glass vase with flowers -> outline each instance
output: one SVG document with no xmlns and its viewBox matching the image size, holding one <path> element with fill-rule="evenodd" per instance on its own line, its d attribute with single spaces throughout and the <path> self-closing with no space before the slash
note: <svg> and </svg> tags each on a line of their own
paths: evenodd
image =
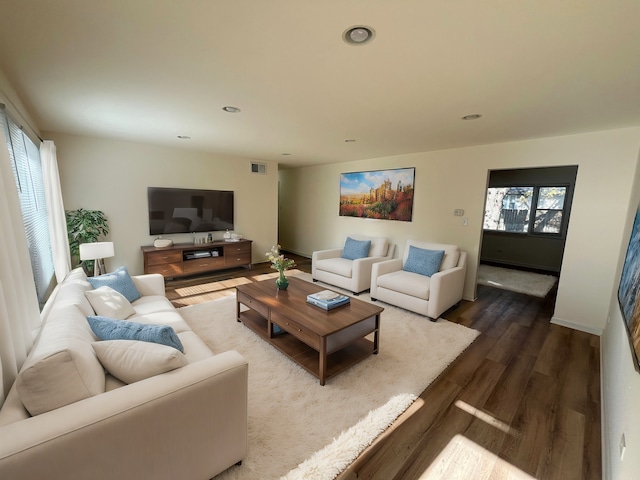
<svg viewBox="0 0 640 480">
<path fill-rule="evenodd" d="M 281 245 L 277 245 L 272 247 L 270 251 L 265 254 L 271 263 L 271 267 L 279 272 L 279 276 L 276 280 L 277 289 L 284 290 L 288 287 L 288 281 L 284 273 L 286 270 L 295 266 L 295 262 L 291 259 L 286 258 L 280 252 Z"/>
</svg>

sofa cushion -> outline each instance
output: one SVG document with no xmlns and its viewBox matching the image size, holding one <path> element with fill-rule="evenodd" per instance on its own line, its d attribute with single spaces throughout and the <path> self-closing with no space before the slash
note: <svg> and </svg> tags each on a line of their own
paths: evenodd
<svg viewBox="0 0 640 480">
<path fill-rule="evenodd" d="M 331 258 L 327 259 L 319 260 L 316 263 L 316 269 L 318 270 L 325 271 L 348 278 L 352 277 L 353 264 L 352 260 L 348 260 L 343 258 Z"/>
<path fill-rule="evenodd" d="M 175 308 L 165 296 L 155 295 L 146 295 L 148 296 L 143 296 L 139 299 L 133 302 L 132 305 L 135 310 L 137 315 L 145 315 L 150 313 L 165 312 L 175 312 Z"/>
<path fill-rule="evenodd" d="M 83 314 L 76 305 L 63 304 L 54 306 L 41 330 L 39 338 L 22 368 L 16 380 L 16 387 L 22 402 L 31 415 L 37 415 L 104 392 L 105 386 L 105 377 L 104 370 L 91 346 L 95 338 Z"/>
<path fill-rule="evenodd" d="M 402 270 L 398 270 L 390 273 L 379 276 L 376 281 L 379 287 L 405 294 L 424 300 L 429 300 L 430 294 L 430 284 L 431 278 L 427 276 Z"/>
<path fill-rule="evenodd" d="M 403 266 L 403 270 L 423 275 L 430 277 L 439 271 L 444 254 L 444 250 L 431 250 L 418 248 L 412 245 L 409 248 L 409 253 Z"/>
<path fill-rule="evenodd" d="M 350 237 L 347 237 L 342 253 L 342 258 L 350 260 L 355 260 L 360 258 L 364 258 L 368 256 L 371 245 L 371 240 L 356 240 Z"/>
<path fill-rule="evenodd" d="M 94 288 L 98 288 L 102 286 L 108 286 L 121 293 L 130 303 L 140 298 L 140 294 L 135 285 L 126 267 L 122 266 L 117 269 L 116 271 L 94 277 L 87 277 L 87 279 Z"/>
<path fill-rule="evenodd" d="M 144 315 L 134 315 L 125 320 L 129 321 L 152 325 L 164 325 L 171 326 L 177 334 L 183 331 L 191 330 L 188 324 L 184 321 L 183 317 L 176 311 L 162 311 L 154 313 L 148 313 Z"/>
<path fill-rule="evenodd" d="M 134 315 L 136 311 L 129 301 L 121 294 L 110 287 L 106 286 L 102 286 L 94 290 L 89 290 L 84 293 L 91 304 L 95 313 L 98 315 L 122 320 Z"/>
<path fill-rule="evenodd" d="M 174 348 L 161 344 L 132 340 L 111 340 L 92 343 L 93 347 L 101 363 L 110 374 L 128 384 L 179 368 L 187 364 L 185 355 Z"/>
<path fill-rule="evenodd" d="M 119 320 L 98 316 L 88 316 L 87 320 L 96 336 L 101 340 L 137 340 L 144 341 L 166 345 L 177 349 L 184 353 L 183 347 L 176 333 L 171 326 L 163 325 L 153 325 L 123 320 Z"/>
</svg>

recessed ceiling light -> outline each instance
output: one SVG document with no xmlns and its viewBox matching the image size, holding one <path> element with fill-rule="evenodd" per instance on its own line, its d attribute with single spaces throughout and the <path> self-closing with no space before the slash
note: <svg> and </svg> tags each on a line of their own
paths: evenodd
<svg viewBox="0 0 640 480">
<path fill-rule="evenodd" d="M 462 117 L 463 120 L 475 120 L 480 118 L 483 116 L 480 114 L 470 114 Z"/>
<path fill-rule="evenodd" d="M 353 26 L 347 29 L 343 34 L 343 39 L 347 44 L 354 45 L 362 45 L 370 42 L 375 36 L 375 31 L 371 27 L 359 25 L 357 26 Z"/>
<path fill-rule="evenodd" d="M 290 153 L 283 153 L 280 155 L 285 156 L 289 156 L 292 154 Z"/>
<path fill-rule="evenodd" d="M 352 143 L 357 141 L 354 139 L 346 139 L 345 142 L 348 143 Z"/>
<path fill-rule="evenodd" d="M 178 135 L 177 138 L 180 139 L 186 140 L 187 139 L 191 139 L 191 137 L 186 135 Z"/>
<path fill-rule="evenodd" d="M 238 113 L 241 111 L 240 108 L 239 108 L 232 106 L 226 106 L 222 108 L 225 111 L 229 113 Z"/>
</svg>

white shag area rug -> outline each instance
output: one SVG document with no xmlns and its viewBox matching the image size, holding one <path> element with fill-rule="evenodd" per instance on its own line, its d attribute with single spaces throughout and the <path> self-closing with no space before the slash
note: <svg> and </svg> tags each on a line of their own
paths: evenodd
<svg viewBox="0 0 640 480">
<path fill-rule="evenodd" d="M 499 267 L 481 264 L 478 270 L 478 284 L 494 287 L 543 298 L 547 295 L 558 279 L 554 276 L 541 274 L 519 270 Z"/>
<path fill-rule="evenodd" d="M 441 319 L 434 323 L 424 317 L 381 303 L 385 310 L 381 315 L 380 351 L 320 386 L 318 380 L 265 342 L 235 319 L 235 295 L 218 300 L 181 308 L 180 312 L 187 322 L 215 353 L 233 349 L 238 351 L 249 361 L 248 438 L 248 454 L 241 466 L 235 466 L 217 476 L 216 480 L 304 479 L 309 480 L 333 479 L 342 471 L 419 396 L 422 391 L 476 338 L 479 332 Z M 302 272 L 297 276 L 310 281 L 310 275 Z M 368 293 L 359 299 L 370 301 Z"/>
</svg>

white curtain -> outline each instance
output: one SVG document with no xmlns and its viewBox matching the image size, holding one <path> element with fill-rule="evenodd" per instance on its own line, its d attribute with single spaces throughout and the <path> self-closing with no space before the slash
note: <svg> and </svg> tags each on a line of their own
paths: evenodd
<svg viewBox="0 0 640 480">
<path fill-rule="evenodd" d="M 48 221 L 52 253 L 56 278 L 59 284 L 70 271 L 71 265 L 70 250 L 67 232 L 65 212 L 60 185 L 59 173 L 57 160 L 56 149 L 54 141 L 46 140 L 41 143 L 40 150 L 42 169 L 47 206 Z"/>
<path fill-rule="evenodd" d="M 0 303 L 0 407 L 4 401 L 9 390 L 33 343 L 33 332 L 39 328 L 40 322 L 39 306 L 33 278 L 26 237 L 23 225 L 21 210 L 4 131 L 0 128 Z"/>
</svg>

